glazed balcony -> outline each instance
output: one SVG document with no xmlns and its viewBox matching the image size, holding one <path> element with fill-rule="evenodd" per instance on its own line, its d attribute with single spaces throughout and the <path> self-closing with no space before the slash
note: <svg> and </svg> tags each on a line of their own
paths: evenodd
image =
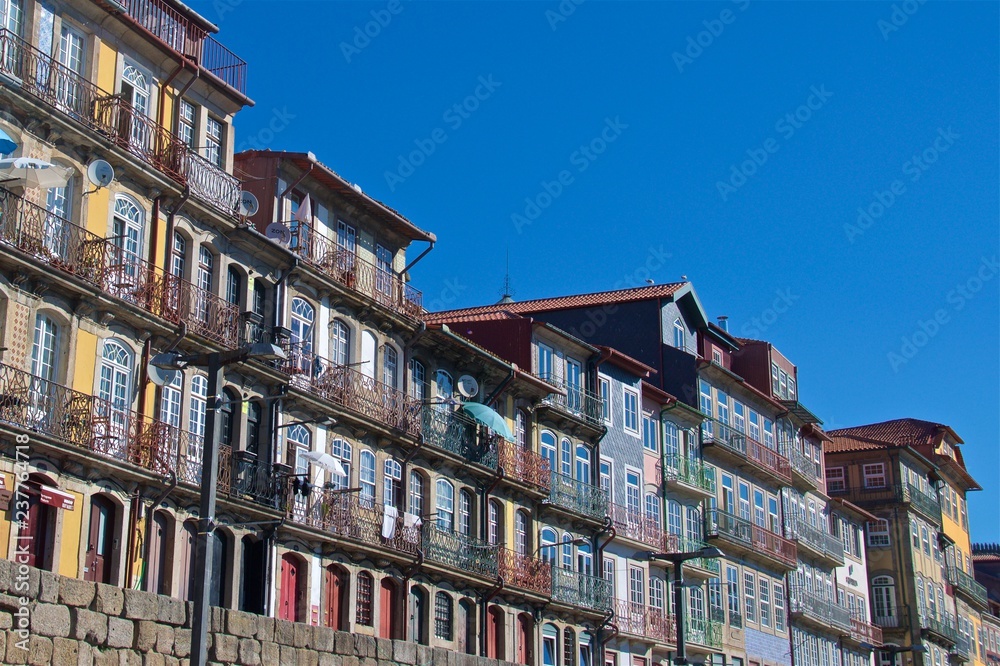
<svg viewBox="0 0 1000 666">
<path fill-rule="evenodd" d="M 648 640 L 662 644 L 676 644 L 676 621 L 674 617 L 667 614 L 661 609 L 621 600 L 616 600 L 615 605 L 615 624 L 621 634 Z"/>
<path fill-rule="evenodd" d="M 664 535 L 662 527 L 657 521 L 638 510 L 638 507 L 629 507 L 618 504 L 610 504 L 610 516 L 616 532 L 615 539 L 626 539 L 649 546 L 655 549 L 660 548 L 663 542 Z"/>
<path fill-rule="evenodd" d="M 612 593 L 610 580 L 558 567 L 552 567 L 552 601 L 603 613 L 612 610 Z"/>
<path fill-rule="evenodd" d="M 851 621 L 850 638 L 857 643 L 862 643 L 876 647 L 881 647 L 883 643 L 882 628 L 857 617 L 852 617 Z"/>
<path fill-rule="evenodd" d="M 121 97 L 107 92 L 7 30 L 0 30 L 0 77 L 11 87 L 32 96 L 58 112 L 59 116 L 83 125 L 183 186 L 189 186 L 193 195 L 229 216 L 234 215 L 239 201 L 240 183 L 236 178 L 192 149 L 179 138 L 130 105 Z"/>
<path fill-rule="evenodd" d="M 498 546 L 488 544 L 480 539 L 441 528 L 435 521 L 423 525 L 422 548 L 427 561 L 445 565 L 454 569 L 492 579 L 498 576 Z"/>
<path fill-rule="evenodd" d="M 671 534 L 664 534 L 661 546 L 661 552 L 670 553 L 688 553 L 700 550 L 708 545 L 702 540 Z M 713 576 L 718 577 L 721 573 L 721 563 L 719 558 L 699 558 L 687 560 L 684 564 L 684 571 L 702 576 Z M 672 567 L 671 563 L 661 560 L 654 560 L 653 564 L 658 563 L 666 567 Z"/>
<path fill-rule="evenodd" d="M 491 469 L 496 469 L 498 462 L 498 454 L 496 449 L 487 438 L 483 438 L 483 445 L 477 435 L 477 423 L 460 412 L 433 406 L 424 406 L 422 410 L 422 429 L 424 444 L 453 454 L 465 460 L 483 465 Z"/>
<path fill-rule="evenodd" d="M 565 415 L 581 420 L 592 427 L 599 428 L 603 427 L 603 401 L 600 396 L 584 388 L 580 385 L 567 383 L 564 378 L 548 375 L 541 375 L 541 379 L 565 391 L 565 395 L 556 393 L 550 394 L 541 405 L 553 408 Z"/>
<path fill-rule="evenodd" d="M 518 588 L 548 597 L 552 595 L 552 584 L 553 578 L 550 563 L 542 559 L 501 547 L 498 554 L 499 558 L 499 576 L 503 579 L 505 586 Z"/>
<path fill-rule="evenodd" d="M 235 348 L 239 342 L 239 314 L 237 306 L 182 279 L 169 274 L 122 248 L 122 239 L 100 237 L 5 189 L 0 188 L 0 242 L 15 248 L 39 262 L 61 272 L 82 279 L 111 297 L 132 305 L 174 324 L 185 323 L 189 331 L 228 348 Z"/>
<path fill-rule="evenodd" d="M 322 532 L 334 537 L 349 539 L 369 547 L 391 550 L 400 553 L 415 556 L 421 540 L 420 528 L 406 527 L 402 516 L 397 516 L 392 536 L 383 536 L 385 506 L 370 499 L 322 487 L 313 487 L 305 494 L 294 492 L 293 479 L 289 479 L 285 504 L 286 521 Z"/>
<path fill-rule="evenodd" d="M 827 564 L 833 566 L 842 566 L 844 562 L 844 549 L 843 542 L 837 537 L 809 524 L 805 519 L 798 517 L 791 520 L 791 530 L 800 550 L 806 551 L 814 557 L 822 560 Z"/>
<path fill-rule="evenodd" d="M 908 505 L 938 526 L 941 526 L 941 509 L 937 498 L 925 493 L 918 488 L 910 484 L 898 484 L 894 485 L 884 485 L 876 487 L 848 487 L 831 494 L 839 496 L 846 495 L 850 497 L 852 502 L 865 506 L 882 506 L 895 503 Z"/>
<path fill-rule="evenodd" d="M 695 496 L 701 498 L 714 497 L 716 492 L 716 482 L 702 461 L 680 456 L 667 454 L 662 465 L 664 484 L 673 491 Z"/>
<path fill-rule="evenodd" d="M 953 565 L 947 567 L 946 579 L 953 587 L 956 592 L 962 595 L 971 603 L 983 610 L 987 609 L 989 605 L 987 589 L 980 583 L 976 581 L 974 577 Z"/>
<path fill-rule="evenodd" d="M 943 617 L 935 617 L 926 612 L 918 614 L 919 624 L 922 631 L 928 633 L 937 638 L 954 645 L 958 641 L 959 634 L 956 628 L 954 617 L 948 613 Z"/>
<path fill-rule="evenodd" d="M 709 509 L 706 514 L 705 535 L 710 539 L 717 539 L 753 558 L 760 559 L 771 564 L 778 563 L 789 569 L 794 569 L 796 565 L 797 550 L 795 543 L 749 521 L 718 509 Z M 723 551 L 728 552 L 724 546 Z"/>
<path fill-rule="evenodd" d="M 493 437 L 498 456 L 498 464 L 507 479 L 528 485 L 546 494 L 552 492 L 552 474 L 549 461 L 537 453 L 499 437 Z"/>
<path fill-rule="evenodd" d="M 808 458 L 798 447 L 794 441 L 784 441 L 779 443 L 779 449 L 787 453 L 793 475 L 793 480 L 800 481 L 800 487 L 810 490 L 818 490 L 823 491 L 824 481 L 822 475 L 822 465 Z"/>
<path fill-rule="evenodd" d="M 722 642 L 723 626 L 720 622 L 703 618 L 694 618 L 685 616 L 685 642 L 695 648 L 699 646 L 712 650 L 722 649 Z"/>
<path fill-rule="evenodd" d="M 595 521 L 603 521 L 608 511 L 608 494 L 604 489 L 589 483 L 552 471 L 551 478 L 551 489 L 549 497 L 549 503 L 564 510 L 584 516 Z"/>
<path fill-rule="evenodd" d="M 789 610 L 792 616 L 821 629 L 832 627 L 849 633 L 853 627 L 850 611 L 837 603 L 801 586 L 791 586 L 789 600 Z"/>
<path fill-rule="evenodd" d="M 739 462 L 748 462 L 778 485 L 791 485 L 791 466 L 787 458 L 732 427 L 715 420 L 706 420 L 701 427 L 702 446 L 718 450 L 721 454 L 735 459 Z"/>
<path fill-rule="evenodd" d="M 972 654 L 970 640 L 965 636 L 961 634 L 958 634 L 955 644 L 950 654 L 958 660 L 966 662 L 969 661 Z"/>
<path fill-rule="evenodd" d="M 397 314 L 413 319 L 420 319 L 423 313 L 421 292 L 411 287 L 398 276 L 358 257 L 355 252 L 342 247 L 335 241 L 323 235 L 312 225 L 294 222 L 290 225 L 291 233 L 289 249 L 318 271 L 350 290 Z"/>
<path fill-rule="evenodd" d="M 286 351 L 287 359 L 280 364 L 281 369 L 289 375 L 291 385 L 340 406 L 360 419 L 374 422 L 417 438 L 421 432 L 421 404 L 398 390 L 360 372 L 351 367 L 338 365 L 304 348 L 301 342 L 287 345 Z"/>
</svg>

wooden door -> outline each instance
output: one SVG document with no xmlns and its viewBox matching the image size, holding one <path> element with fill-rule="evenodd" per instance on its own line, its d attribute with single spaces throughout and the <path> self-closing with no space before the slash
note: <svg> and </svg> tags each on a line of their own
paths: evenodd
<svg viewBox="0 0 1000 666">
<path fill-rule="evenodd" d="M 532 619 L 529 615 L 521 614 L 518 618 L 517 653 L 517 662 L 523 664 L 533 664 L 533 624 Z"/>
<path fill-rule="evenodd" d="M 41 503 L 39 492 L 31 492 L 34 488 L 28 485 L 28 509 L 26 525 L 23 529 L 25 534 L 29 537 L 30 548 L 27 557 L 28 566 L 44 569 L 49 568 L 49 548 L 50 528 L 53 509 L 49 506 Z"/>
<path fill-rule="evenodd" d="M 380 624 L 380 629 L 379 636 L 383 638 L 399 638 L 398 633 L 398 618 L 399 613 L 398 592 L 398 588 L 394 581 L 388 578 L 383 578 L 380 585 L 380 602 L 379 606 Z"/>
<path fill-rule="evenodd" d="M 476 615 L 476 605 L 467 599 L 462 599 L 459 604 L 461 611 L 463 625 L 462 628 L 460 650 L 467 654 L 478 654 L 479 651 L 477 642 L 476 627 L 477 620 Z"/>
<path fill-rule="evenodd" d="M 299 568 L 296 559 L 291 554 L 285 554 L 281 561 L 281 589 L 279 605 L 279 618 L 295 622 L 300 621 L 299 616 Z"/>
<path fill-rule="evenodd" d="M 487 646 L 488 658 L 497 659 L 505 659 L 505 639 L 504 612 L 496 606 L 491 606 L 488 615 L 487 638 Z"/>
<path fill-rule="evenodd" d="M 88 581 L 110 584 L 112 575 L 111 554 L 112 556 L 115 525 L 115 507 L 108 498 L 100 496 L 94 496 L 91 501 L 90 522 L 85 563 L 84 578 Z"/>
<path fill-rule="evenodd" d="M 194 588 L 193 581 L 195 574 L 194 565 L 197 530 L 197 524 L 193 521 L 184 522 L 181 537 L 182 542 L 180 549 L 181 560 L 179 563 L 178 570 L 181 577 L 178 588 L 178 598 L 193 602 Z"/>
<path fill-rule="evenodd" d="M 325 613 L 327 626 L 339 631 L 347 631 L 347 609 L 346 605 L 349 589 L 349 580 L 347 572 L 333 565 L 327 568 L 325 585 L 326 601 Z"/>
<path fill-rule="evenodd" d="M 153 516 L 149 529 L 149 557 L 146 589 L 157 594 L 170 594 L 169 585 L 170 580 L 168 576 L 169 565 L 168 561 L 169 521 L 163 512 L 156 511 Z"/>
</svg>

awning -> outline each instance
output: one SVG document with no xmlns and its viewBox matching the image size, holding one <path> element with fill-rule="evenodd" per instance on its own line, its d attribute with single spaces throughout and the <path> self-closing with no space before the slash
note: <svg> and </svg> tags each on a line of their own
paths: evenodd
<svg viewBox="0 0 1000 666">
<path fill-rule="evenodd" d="M 491 408 L 480 403 L 474 403 L 468 402 L 462 404 L 462 410 L 464 411 L 475 420 L 510 442 L 515 442 L 513 435 L 508 427 L 504 418 Z"/>
<path fill-rule="evenodd" d="M 7 155 L 13 152 L 18 148 L 17 144 L 7 133 L 0 129 L 0 155 Z"/>
<path fill-rule="evenodd" d="M 302 458 L 310 461 L 318 466 L 331 472 L 336 476 L 343 477 L 348 476 L 339 459 L 325 452 L 310 451 L 302 454 Z"/>
<path fill-rule="evenodd" d="M 65 187 L 71 176 L 71 169 L 32 158 L 21 157 L 0 159 L 0 177 L 4 180 L 20 180 L 25 187 L 44 189 Z"/>
<path fill-rule="evenodd" d="M 75 497 L 70 494 L 49 486 L 42 485 L 40 488 L 40 499 L 41 503 L 69 511 L 73 511 L 75 507 Z"/>
</svg>

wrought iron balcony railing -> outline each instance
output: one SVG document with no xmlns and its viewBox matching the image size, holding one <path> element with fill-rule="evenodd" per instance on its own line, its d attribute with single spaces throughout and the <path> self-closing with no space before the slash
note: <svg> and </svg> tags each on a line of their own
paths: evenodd
<svg viewBox="0 0 1000 666">
<path fill-rule="evenodd" d="M 664 481 L 679 483 L 714 495 L 716 491 L 716 480 L 701 460 L 695 460 L 682 456 L 669 454 L 664 457 L 663 475 Z"/>
<path fill-rule="evenodd" d="M 545 381 L 566 391 L 565 395 L 553 393 L 548 396 L 547 401 L 561 410 L 583 419 L 588 423 L 595 426 L 600 426 L 603 422 L 603 401 L 600 396 L 586 389 L 579 384 L 571 384 L 561 377 L 546 374 L 539 377 Z"/>
<path fill-rule="evenodd" d="M 834 601 L 801 586 L 791 586 L 789 600 L 791 614 L 807 615 L 813 622 L 823 625 L 829 625 L 848 632 L 852 629 L 852 619 L 849 609 L 838 604 Z"/>
<path fill-rule="evenodd" d="M 672 534 L 664 534 L 662 544 L 662 552 L 669 553 L 688 553 L 697 551 L 707 546 L 703 540 Z M 721 566 L 719 558 L 702 558 L 698 557 L 687 561 L 684 566 L 686 570 L 693 567 L 717 575 L 721 574 Z"/>
<path fill-rule="evenodd" d="M 830 491 L 830 495 L 848 495 L 856 502 L 868 505 L 877 505 L 887 503 L 898 503 L 907 504 L 937 525 L 941 525 L 941 509 L 937 498 L 930 496 L 911 484 L 901 484 L 866 487 L 848 487 Z"/>
<path fill-rule="evenodd" d="M 957 630 L 953 615 L 947 614 L 943 617 L 932 616 L 927 611 L 919 613 L 919 625 L 921 629 L 934 634 L 953 644 L 957 641 L 959 634 Z"/>
<path fill-rule="evenodd" d="M 702 617 L 691 617 L 689 616 L 685 618 L 685 641 L 710 648 L 717 649 L 722 648 L 722 624 L 716 621 L 707 619 Z"/>
<path fill-rule="evenodd" d="M 875 647 L 880 647 L 883 643 L 883 639 L 882 628 L 857 617 L 852 617 L 850 635 L 853 640 L 860 643 L 866 643 Z"/>
<path fill-rule="evenodd" d="M 606 612 L 612 610 L 612 594 L 611 583 L 606 579 L 558 567 L 552 567 L 552 599 L 555 601 L 601 612 Z"/>
<path fill-rule="evenodd" d="M 362 417 L 401 431 L 413 437 L 421 435 L 421 404 L 402 392 L 350 367 L 336 364 L 304 347 L 303 343 L 291 343 L 286 348 L 287 359 L 281 363 L 282 370 L 291 376 L 291 383 Z"/>
<path fill-rule="evenodd" d="M 294 222 L 290 225 L 291 233 L 289 249 L 318 270 L 349 289 L 371 299 L 380 305 L 398 314 L 418 320 L 422 314 L 422 294 L 407 284 L 397 275 L 360 258 L 352 251 L 341 246 L 335 241 L 322 234 L 312 225 Z"/>
<path fill-rule="evenodd" d="M 744 458 L 758 469 L 775 478 L 776 481 L 787 484 L 791 482 L 791 467 L 788 459 L 777 452 L 736 429 L 728 425 L 715 420 L 710 419 L 703 422 L 701 428 L 702 445 L 706 446 L 715 445 L 720 446 Z"/>
<path fill-rule="evenodd" d="M 946 579 L 957 591 L 962 593 L 969 599 L 984 609 L 989 606 L 987 589 L 971 575 L 953 565 L 948 565 L 947 570 Z"/>
<path fill-rule="evenodd" d="M 816 553 L 822 554 L 828 560 L 843 564 L 844 545 L 842 541 L 837 537 L 809 524 L 806 519 L 800 516 L 792 516 L 790 522 L 792 535 L 797 541 L 800 547 L 804 547 Z"/>
<path fill-rule="evenodd" d="M 488 438 L 477 438 L 477 423 L 460 412 L 437 406 L 424 406 L 422 412 L 422 430 L 425 444 L 452 453 L 465 459 L 485 466 L 491 469 L 496 469 L 498 462 L 498 454 L 494 443 Z"/>
<path fill-rule="evenodd" d="M 385 506 L 371 499 L 343 493 L 328 488 L 314 487 L 306 494 L 296 493 L 290 478 L 287 485 L 286 519 L 291 522 L 328 533 L 333 536 L 350 539 L 367 545 L 415 555 L 421 541 L 421 533 L 419 527 L 407 527 L 402 516 L 397 516 L 393 531 L 388 535 L 384 535 L 385 523 Z"/>
<path fill-rule="evenodd" d="M 235 214 L 240 194 L 239 180 L 192 149 L 179 138 L 133 107 L 120 96 L 110 94 L 9 31 L 0 29 L 0 76 L 10 85 L 40 100 L 71 120 L 81 123 L 180 184 L 190 186 L 193 195 L 229 215 Z"/>
<path fill-rule="evenodd" d="M 666 614 L 663 609 L 622 600 L 615 600 L 615 622 L 620 633 L 649 639 L 662 644 L 676 644 L 676 621 L 674 617 Z"/>
<path fill-rule="evenodd" d="M 598 486 L 556 472 L 552 472 L 550 500 L 554 505 L 567 509 L 595 520 L 601 520 L 608 514 L 608 495 L 606 491 Z"/>
<path fill-rule="evenodd" d="M 533 451 L 498 437 L 493 437 L 495 447 L 498 453 L 498 464 L 507 478 L 527 484 L 547 493 L 551 492 L 552 486 L 552 474 L 549 461 L 539 454 Z"/>
<path fill-rule="evenodd" d="M 453 568 L 493 579 L 498 576 L 498 546 L 489 544 L 474 537 L 442 529 L 434 522 L 424 524 L 422 547 L 427 560 L 447 565 Z"/>
<path fill-rule="evenodd" d="M 552 579 L 551 564 L 543 559 L 524 554 L 505 548 L 499 548 L 499 574 L 506 586 L 516 587 L 550 597 L 552 593 Z"/>
<path fill-rule="evenodd" d="M 795 568 L 797 552 L 795 543 L 749 521 L 718 509 L 709 509 L 706 513 L 705 533 L 709 538 L 718 537 L 742 548 L 749 553 L 769 556 L 791 567 Z"/>
<path fill-rule="evenodd" d="M 630 507 L 617 504 L 610 504 L 610 515 L 616 531 L 616 538 L 623 538 L 646 544 L 654 548 L 659 548 L 663 542 L 664 533 L 659 521 L 641 512 L 638 507 Z"/>
<path fill-rule="evenodd" d="M 824 483 L 822 475 L 822 465 L 806 456 L 796 445 L 794 441 L 781 441 L 779 444 L 779 449 L 787 454 L 792 470 L 796 472 L 799 476 L 807 480 L 812 487 L 817 488 L 822 488 Z"/>
</svg>

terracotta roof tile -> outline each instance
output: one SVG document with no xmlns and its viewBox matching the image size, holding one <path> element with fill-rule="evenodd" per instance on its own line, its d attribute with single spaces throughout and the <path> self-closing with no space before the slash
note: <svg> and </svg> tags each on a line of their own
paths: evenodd
<svg viewBox="0 0 1000 666">
<path fill-rule="evenodd" d="M 869 440 L 896 447 L 905 446 L 917 446 L 933 444 L 936 437 L 942 429 L 950 429 L 947 425 L 911 418 L 903 418 L 872 424 L 831 430 L 827 433 L 836 440 L 838 437 Z"/>
</svg>

